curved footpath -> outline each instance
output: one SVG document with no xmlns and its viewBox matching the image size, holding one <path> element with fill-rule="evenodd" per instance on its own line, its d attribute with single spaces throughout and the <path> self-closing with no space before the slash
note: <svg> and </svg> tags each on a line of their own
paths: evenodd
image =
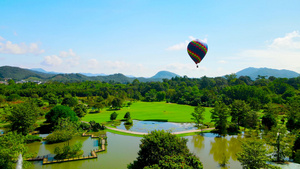
<svg viewBox="0 0 300 169">
<path fill-rule="evenodd" d="M 106 128 L 117 131 L 125 133 L 127 133 L 139 135 L 146 135 L 149 133 L 137 132 L 124 130 L 110 127 L 106 126 L 105 126 Z M 173 132 L 170 134 L 176 134 L 174 135 L 181 134 L 190 133 L 197 132 L 201 132 L 201 129 L 196 129 L 198 130 L 190 130 L 177 132 Z M 206 129 L 202 129 L 202 131 L 208 130 L 212 130 L 216 128 L 204 128 Z"/>
</svg>

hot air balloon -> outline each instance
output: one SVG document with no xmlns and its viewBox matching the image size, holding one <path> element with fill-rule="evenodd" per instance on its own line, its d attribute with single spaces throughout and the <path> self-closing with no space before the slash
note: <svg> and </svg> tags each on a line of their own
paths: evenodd
<svg viewBox="0 0 300 169">
<path fill-rule="evenodd" d="M 198 65 L 197 64 L 201 62 L 205 56 L 207 52 L 208 48 L 207 44 L 206 43 L 202 41 L 197 39 L 198 40 L 193 40 L 188 44 L 187 49 L 188 53 L 191 58 L 195 63 L 197 66 L 198 69 Z"/>
</svg>

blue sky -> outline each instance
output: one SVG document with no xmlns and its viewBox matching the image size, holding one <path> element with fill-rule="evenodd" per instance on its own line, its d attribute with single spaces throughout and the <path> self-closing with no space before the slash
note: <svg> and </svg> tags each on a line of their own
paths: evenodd
<svg viewBox="0 0 300 169">
<path fill-rule="evenodd" d="M 149 77 L 162 70 L 170 71 L 182 76 L 197 77 L 207 76 L 212 77 L 233 73 L 248 67 L 265 67 L 279 69 L 288 69 L 300 73 L 300 1 L 296 0 L 277 1 L 261 0 L 244 1 L 236 0 L 154 0 L 105 0 L 73 1 L 53 0 L 49 1 L 31 0 L 0 0 L 0 66 L 8 65 L 26 68 L 42 68 L 48 71 L 52 71 L 68 73 L 76 73 L 80 72 L 109 74 L 120 73 L 127 75 Z M 208 53 L 199 65 L 198 70 L 187 53 L 186 49 L 188 42 L 194 39 L 201 39 L 207 41 L 208 47 Z"/>
</svg>

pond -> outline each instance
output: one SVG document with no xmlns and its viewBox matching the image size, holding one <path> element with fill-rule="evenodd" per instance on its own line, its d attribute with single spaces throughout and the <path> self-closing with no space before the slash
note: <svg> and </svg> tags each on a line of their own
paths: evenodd
<svg viewBox="0 0 300 169">
<path fill-rule="evenodd" d="M 92 168 L 115 169 L 126 169 L 128 164 L 132 162 L 136 159 L 139 148 L 141 137 L 125 136 L 107 132 L 108 142 L 107 151 L 98 153 L 98 158 L 96 159 L 68 162 L 56 164 L 42 165 L 42 162 L 33 162 L 33 169 L 77 169 Z M 230 163 L 228 167 L 235 169 L 240 169 L 242 168 L 235 155 L 240 149 L 241 140 L 245 138 L 241 136 L 237 136 L 217 137 L 217 135 L 209 133 L 205 133 L 202 137 L 202 135 L 187 136 L 188 141 L 187 145 L 191 152 L 192 152 L 199 157 L 205 169 L 209 169 L 220 168 L 219 163 L 224 157 L 228 158 Z M 54 154 L 53 154 L 55 146 L 61 146 L 67 143 L 47 144 L 36 142 L 28 145 L 30 152 L 37 152 L 38 156 L 48 155 L 49 159 L 53 159 Z M 83 142 L 84 155 L 88 155 L 92 149 L 96 149 L 98 144 L 98 140 L 87 137 L 76 136 L 68 143 L 71 145 L 79 141 Z"/>
<path fill-rule="evenodd" d="M 196 124 L 192 123 L 175 123 L 171 122 L 153 121 L 145 121 L 133 120 L 133 125 L 124 125 L 125 122 L 123 120 L 120 125 L 116 126 L 116 128 L 124 130 L 147 133 L 151 131 L 158 130 L 162 130 L 174 132 L 178 132 L 182 131 L 198 129 L 197 128 L 193 126 Z"/>
</svg>

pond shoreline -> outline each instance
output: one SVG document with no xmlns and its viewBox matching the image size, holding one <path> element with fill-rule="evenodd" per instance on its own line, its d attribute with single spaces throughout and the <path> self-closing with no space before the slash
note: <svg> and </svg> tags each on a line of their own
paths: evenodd
<svg viewBox="0 0 300 169">
<path fill-rule="evenodd" d="M 170 134 L 176 134 L 174 135 L 182 134 L 191 133 L 195 133 L 200 132 L 198 133 L 209 130 L 213 130 L 216 128 L 206 128 L 204 129 L 189 130 L 177 132 L 173 132 Z M 111 130 L 117 131 L 120 132 L 132 134 L 139 135 L 147 135 L 150 133 L 146 133 L 140 132 L 130 131 L 119 129 L 106 126 L 105 127 Z"/>
</svg>

